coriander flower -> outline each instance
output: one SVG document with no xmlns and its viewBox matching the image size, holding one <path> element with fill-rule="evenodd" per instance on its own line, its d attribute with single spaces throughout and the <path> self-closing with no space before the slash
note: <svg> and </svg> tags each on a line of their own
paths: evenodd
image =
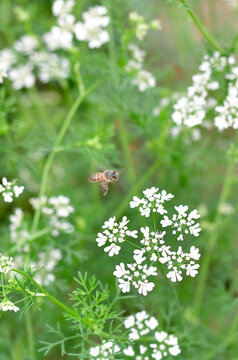
<svg viewBox="0 0 238 360">
<path fill-rule="evenodd" d="M 124 322 L 125 329 L 129 329 L 129 335 L 130 345 L 122 350 L 124 355 L 124 359 L 126 360 L 131 358 L 141 360 L 147 360 L 154 359 L 158 360 L 165 359 L 171 356 L 177 356 L 181 351 L 178 343 L 178 339 L 174 335 L 170 335 L 164 331 L 158 331 L 158 326 L 159 324 L 156 318 L 149 316 L 146 311 L 142 311 L 136 314 L 128 316 Z M 143 341 L 143 337 L 146 337 L 146 341 Z M 151 338 L 150 342 L 147 338 Z M 139 353 L 141 355 L 136 355 Z"/>
<path fill-rule="evenodd" d="M 16 51 L 21 53 L 25 55 L 31 55 L 34 51 L 39 45 L 39 41 L 33 36 L 25 35 L 23 36 L 15 42 L 13 46 Z"/>
<path fill-rule="evenodd" d="M 52 249 L 49 251 L 45 252 L 41 252 L 38 254 L 38 258 L 36 262 L 31 262 L 31 267 L 36 267 L 40 269 L 40 271 L 36 274 L 35 279 L 40 285 L 44 285 L 47 286 L 55 280 L 55 277 L 52 271 L 57 265 L 58 263 L 62 258 L 62 254 L 61 250 L 57 249 Z"/>
<path fill-rule="evenodd" d="M 114 344 L 114 341 L 106 341 L 104 340 L 102 344 L 95 347 L 92 347 L 89 352 L 92 357 L 91 359 L 100 360 L 107 360 L 112 359 L 111 355 L 117 354 L 121 349 L 120 348 L 117 344 Z"/>
<path fill-rule="evenodd" d="M 7 179 L 8 178 L 4 177 L 2 179 L 2 186 L 0 183 L 0 194 L 2 194 L 4 202 L 12 202 L 14 197 L 19 197 L 19 195 L 23 192 L 24 188 L 24 186 L 19 186 L 15 185 L 15 181 L 11 182 L 7 181 Z"/>
<path fill-rule="evenodd" d="M 75 20 L 75 16 L 71 14 L 67 14 L 63 16 L 60 16 L 58 19 L 58 25 L 64 30 L 69 32 L 73 32 L 74 30 Z"/>
<path fill-rule="evenodd" d="M 149 316 L 146 311 L 142 311 L 135 314 L 136 315 L 131 315 L 124 320 L 124 325 L 126 329 L 130 329 L 129 335 L 129 340 L 138 340 L 141 336 L 149 334 L 150 332 L 156 328 L 159 324 L 159 323 L 156 318 L 152 316 L 152 317 Z"/>
<path fill-rule="evenodd" d="M 119 287 L 124 294 L 130 291 L 130 285 L 132 285 L 137 289 L 139 294 L 146 296 L 148 292 L 152 291 L 155 285 L 146 278 L 152 276 L 157 276 L 157 268 L 153 266 L 149 266 L 149 268 L 147 264 L 142 265 L 141 261 L 130 264 L 127 264 L 127 270 L 124 263 L 120 263 L 120 265 L 116 265 L 116 269 L 113 273 L 118 279 Z"/>
<path fill-rule="evenodd" d="M 7 75 L 6 71 L 0 68 L 0 83 L 3 83 L 3 78 L 6 77 L 7 77 Z"/>
<path fill-rule="evenodd" d="M 56 0 L 53 2 L 52 11 L 53 15 L 56 16 L 56 17 L 65 15 L 70 13 L 72 10 L 75 3 L 75 1 L 73 0 Z"/>
<path fill-rule="evenodd" d="M 65 79 L 69 76 L 70 68 L 70 64 L 67 58 L 63 57 L 60 57 L 56 54 L 44 52 L 37 52 L 33 54 L 32 54 L 30 58 L 30 62 L 37 67 L 39 72 L 38 76 L 41 82 L 46 83 L 47 83 L 51 80 L 60 79 Z"/>
<path fill-rule="evenodd" d="M 18 245 L 23 247 L 23 249 L 25 252 L 29 251 L 29 245 L 27 244 L 26 243 L 30 236 L 29 232 L 26 228 L 23 221 L 24 216 L 24 212 L 20 208 L 16 208 L 13 214 L 9 216 L 10 222 L 10 227 L 9 225 L 10 233 L 10 241 Z"/>
<path fill-rule="evenodd" d="M 174 106 L 174 111 L 172 115 L 172 119 L 178 126 L 183 125 L 190 127 L 202 124 L 205 119 L 207 111 L 211 108 L 211 104 L 213 103 L 212 108 L 217 101 L 209 95 L 220 87 L 219 82 L 212 79 L 213 73 L 215 71 L 224 71 L 227 65 L 231 65 L 234 64 L 235 60 L 232 56 L 228 57 L 222 56 L 219 52 L 215 52 L 212 56 L 205 55 L 201 64 L 199 67 L 200 72 L 192 77 L 193 84 L 187 88 L 187 93 L 179 98 Z M 220 123 L 221 130 L 225 125 L 221 118 L 214 121 L 216 126 Z"/>
<path fill-rule="evenodd" d="M 23 88 L 32 88 L 35 83 L 35 75 L 32 73 L 33 69 L 32 65 L 28 63 L 29 64 L 22 65 L 16 66 L 18 67 L 12 68 L 9 72 L 9 79 L 12 81 L 13 85 L 12 85 L 15 90 L 19 90 Z"/>
<path fill-rule="evenodd" d="M 160 222 L 162 226 L 162 227 L 166 227 L 171 226 L 173 229 L 172 234 L 177 236 L 177 240 L 179 240 L 183 241 L 184 239 L 184 234 L 190 234 L 196 237 L 198 237 L 201 230 L 199 223 L 197 223 L 194 221 L 200 217 L 196 209 L 187 214 L 188 206 L 179 205 L 181 206 L 179 206 L 175 206 L 175 210 L 176 210 L 178 214 L 174 214 L 170 220 L 168 216 L 164 216 L 163 220 Z"/>
<path fill-rule="evenodd" d="M 124 216 L 121 222 L 117 223 L 115 217 L 110 218 L 109 220 L 105 222 L 102 228 L 105 229 L 102 233 L 98 233 L 96 241 L 97 241 L 99 247 L 104 246 L 105 244 L 109 245 L 104 248 L 104 252 L 108 252 L 108 255 L 111 256 L 118 255 L 120 251 L 121 247 L 119 244 L 120 244 L 125 241 L 126 241 L 126 236 L 130 237 L 137 238 L 137 232 L 136 230 L 132 231 L 128 230 L 127 223 L 128 225 L 129 221 L 126 216 Z"/>
<path fill-rule="evenodd" d="M 197 269 L 201 266 L 195 263 L 195 260 L 199 260 L 200 256 L 199 249 L 192 246 L 189 253 L 185 253 L 180 245 L 176 251 L 172 251 L 170 245 L 161 249 L 161 256 L 159 260 L 162 264 L 166 264 L 169 271 L 166 276 L 173 282 L 182 281 L 184 271 L 187 276 L 195 277 L 198 273 Z"/>
<path fill-rule="evenodd" d="M 161 191 L 161 193 L 158 193 L 159 188 L 152 187 L 151 189 L 146 189 L 148 190 L 143 191 L 143 193 L 145 197 L 140 199 L 136 196 L 134 196 L 132 201 L 130 203 L 130 207 L 132 208 L 139 207 L 139 210 L 141 214 L 141 216 L 149 217 L 152 211 L 152 213 L 158 213 L 162 215 L 166 213 L 167 213 L 163 205 L 165 201 L 169 201 L 175 196 L 169 193 L 168 193 L 164 190 Z"/>
<path fill-rule="evenodd" d="M 67 49 L 73 46 L 73 36 L 72 32 L 66 30 L 56 26 L 53 26 L 50 31 L 50 32 L 45 33 L 42 37 L 43 40 L 47 47 L 49 51 L 53 51 L 59 49 Z"/>
<path fill-rule="evenodd" d="M 13 267 L 13 263 L 12 262 L 13 258 L 11 257 L 3 256 L 0 252 L 0 271 L 1 273 L 5 273 L 5 274 L 9 272 Z"/>
<path fill-rule="evenodd" d="M 17 59 L 16 54 L 10 49 L 6 48 L 1 51 L 0 52 L 0 68 L 3 73 L 6 73 L 11 69 L 12 65 L 16 63 Z"/>
<path fill-rule="evenodd" d="M 143 227 L 140 229 L 144 237 L 140 242 L 143 246 L 143 250 L 144 252 L 148 252 L 150 255 L 150 260 L 155 262 L 158 258 L 158 254 L 161 250 L 161 245 L 165 245 L 165 240 L 164 238 L 166 234 L 166 232 L 165 231 L 161 232 L 153 232 L 155 231 L 150 232 L 150 230 L 148 226 L 147 225 L 144 229 Z"/>
<path fill-rule="evenodd" d="M 152 74 L 149 71 L 145 70 L 141 69 L 143 70 L 139 70 L 136 76 L 132 81 L 133 84 L 138 86 L 139 91 L 142 92 L 143 92 L 149 88 L 155 87 L 156 83 L 156 81 Z"/>
<path fill-rule="evenodd" d="M 105 6 L 95 6 L 89 8 L 88 11 L 84 12 L 83 12 L 82 16 L 85 23 L 86 24 L 90 27 L 93 28 L 103 27 L 107 27 L 110 21 L 109 15 L 108 17 L 107 14 L 107 10 Z"/>
<path fill-rule="evenodd" d="M 53 196 L 49 198 L 45 196 L 40 199 L 38 198 L 33 198 L 29 200 L 34 209 L 41 207 L 41 211 L 45 219 L 48 223 L 48 225 L 51 229 L 51 234 L 54 236 L 58 236 L 62 232 L 66 233 L 70 233 L 74 231 L 74 226 L 65 219 L 70 216 L 70 214 L 74 212 L 74 208 L 70 204 L 69 198 L 62 195 L 57 197 Z"/>
<path fill-rule="evenodd" d="M 81 41 L 87 41 L 88 43 L 89 48 L 93 49 L 94 48 L 99 48 L 105 43 L 109 41 L 109 35 L 108 31 L 100 27 L 91 27 L 91 25 L 87 23 L 77 22 L 74 29 L 75 33 L 77 39 Z"/>
<path fill-rule="evenodd" d="M 16 312 L 19 311 L 19 308 L 13 304 L 10 300 L 6 299 L 5 299 L 1 301 L 0 304 L 0 310 L 5 311 L 3 312 L 10 310 L 8 311 L 12 311 Z"/>
</svg>

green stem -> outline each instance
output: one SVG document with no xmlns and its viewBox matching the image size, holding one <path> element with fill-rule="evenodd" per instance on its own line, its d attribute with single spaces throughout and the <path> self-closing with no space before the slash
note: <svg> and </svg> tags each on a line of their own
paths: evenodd
<svg viewBox="0 0 238 360">
<path fill-rule="evenodd" d="M 32 320 L 30 312 L 27 312 L 25 318 L 26 329 L 28 345 L 29 353 L 31 359 L 34 360 L 35 358 L 35 353 L 34 336 L 32 324 Z"/>
<path fill-rule="evenodd" d="M 142 250 L 142 247 L 139 246 L 126 239 L 125 241 L 131 245 L 132 245 L 137 248 L 141 250 Z"/>
<path fill-rule="evenodd" d="M 215 351 L 210 352 L 204 360 L 206 360 L 217 359 L 217 355 L 225 350 L 228 346 L 234 342 L 237 342 L 237 337 L 238 335 L 236 331 L 238 324 L 238 309 L 237 309 L 229 331 L 227 337 L 224 338 L 226 339 L 216 346 Z"/>
<path fill-rule="evenodd" d="M 39 199 L 43 198 L 42 197 L 45 193 L 47 180 L 48 178 L 49 172 L 56 154 L 55 149 L 59 146 L 65 135 L 76 112 L 83 100 L 85 96 L 85 94 L 84 93 L 80 93 L 73 104 L 68 114 L 65 119 L 61 128 L 56 138 L 53 148 L 46 161 L 43 171 L 40 189 L 39 194 Z M 41 213 L 41 203 L 36 210 L 34 215 L 32 229 L 33 234 L 37 229 Z"/>
<path fill-rule="evenodd" d="M 122 150 L 128 176 L 130 183 L 132 183 L 135 181 L 136 177 L 132 154 L 131 154 L 129 137 L 128 136 L 128 131 L 126 128 L 125 119 L 118 116 L 118 122 L 119 138 Z M 113 17 L 111 13 L 111 9 L 113 5 L 111 0 L 107 0 L 107 6 L 111 20 L 108 28 L 110 37 L 110 40 L 108 44 L 108 49 L 110 60 L 111 72 L 115 89 L 114 90 L 116 94 L 119 86 L 118 68 L 118 64 L 116 50 L 114 35 L 113 24 Z M 120 94 L 117 95 L 120 96 Z"/>
<path fill-rule="evenodd" d="M 2 285 L 2 289 L 4 300 L 6 298 L 5 291 L 5 287 L 3 274 L 1 271 L 1 277 Z"/>
<path fill-rule="evenodd" d="M 77 314 L 68 307 L 61 302 L 53 296 L 51 295 L 41 286 L 30 276 L 26 273 L 20 270 L 16 269 L 13 268 L 12 271 L 17 273 L 25 277 L 29 280 L 50 300 L 55 304 L 60 307 L 66 312 L 70 315 L 74 317 L 77 317 Z"/>
<path fill-rule="evenodd" d="M 230 157 L 222 189 L 218 203 L 215 217 L 214 222 L 214 227 L 213 232 L 209 239 L 207 244 L 207 248 L 206 252 L 203 257 L 203 261 L 201 265 L 201 269 L 196 293 L 195 295 L 194 310 L 196 315 L 198 316 L 200 312 L 202 304 L 205 288 L 207 277 L 212 256 L 215 245 L 219 237 L 220 229 L 220 224 L 222 224 L 223 219 L 223 215 L 219 213 L 219 209 L 220 205 L 226 201 L 230 193 L 233 181 L 233 177 L 232 177 L 234 166 L 234 160 Z"/>
<path fill-rule="evenodd" d="M 198 18 L 191 9 L 187 2 L 184 0 L 179 0 L 180 2 L 191 18 L 204 37 L 207 41 L 214 49 L 218 51 L 222 54 L 226 55 L 226 52 L 220 47 L 216 41 L 212 36 L 205 28 Z"/>
</svg>

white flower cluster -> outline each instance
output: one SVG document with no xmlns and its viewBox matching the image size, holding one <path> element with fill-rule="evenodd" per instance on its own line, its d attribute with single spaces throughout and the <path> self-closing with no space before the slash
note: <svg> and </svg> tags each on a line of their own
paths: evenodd
<svg viewBox="0 0 238 360">
<path fill-rule="evenodd" d="M 129 332 L 128 336 L 129 338 L 129 346 L 125 347 L 126 346 L 115 344 L 113 340 L 104 341 L 101 345 L 91 348 L 89 352 L 93 359 L 100 360 L 100 359 L 107 360 L 120 358 L 126 360 L 132 358 L 138 360 L 149 360 L 153 359 L 158 360 L 165 359 L 171 356 L 178 356 L 181 352 L 177 337 L 170 335 L 166 332 L 157 330 L 159 324 L 156 318 L 148 315 L 146 311 L 142 311 L 127 317 L 124 321 L 124 326 Z"/>
<path fill-rule="evenodd" d="M 227 127 L 232 127 L 237 130 L 238 126 L 238 67 L 236 66 L 231 69 L 231 73 L 226 76 L 226 78 L 229 82 L 228 87 L 228 93 L 222 105 L 218 105 L 215 109 L 218 114 L 215 118 L 215 125 L 219 130 L 223 130 L 229 128 Z"/>
<path fill-rule="evenodd" d="M 44 214 L 47 221 L 49 227 L 52 229 L 51 234 L 54 236 L 58 236 L 61 232 L 70 233 L 74 231 L 74 228 L 72 224 L 65 220 L 73 211 L 74 213 L 74 209 L 70 203 L 70 199 L 62 195 L 58 196 L 53 196 L 48 198 L 44 195 L 41 199 L 37 198 L 33 198 L 29 200 L 34 209 L 37 209 L 40 205 L 42 214 Z"/>
<path fill-rule="evenodd" d="M 128 45 L 128 49 L 132 56 L 132 59 L 127 63 L 125 67 L 125 71 L 132 75 L 132 84 L 136 85 L 141 93 L 150 88 L 155 87 L 156 81 L 152 73 L 144 69 L 143 70 L 143 65 L 145 54 L 145 52 L 139 48 L 136 44 L 131 43 Z M 143 40 L 149 29 L 161 29 L 160 21 L 156 20 L 149 23 L 150 24 L 146 23 L 144 17 L 140 15 L 136 12 L 131 12 L 129 15 L 129 19 L 134 28 L 135 36 L 141 41 Z"/>
<path fill-rule="evenodd" d="M 100 360 L 107 360 L 114 359 L 114 355 L 118 353 L 120 351 L 120 347 L 112 341 L 103 341 L 103 343 L 102 344 L 95 347 L 92 347 L 90 350 L 91 359 Z"/>
<path fill-rule="evenodd" d="M 38 261 L 36 262 L 31 262 L 30 265 L 31 267 L 35 267 L 40 270 L 35 277 L 35 279 L 40 285 L 44 285 L 47 286 L 52 282 L 55 280 L 55 276 L 52 272 L 52 271 L 56 266 L 61 259 L 62 259 L 62 255 L 61 250 L 57 249 L 52 249 L 52 250 L 45 252 L 40 252 L 38 255 Z"/>
<path fill-rule="evenodd" d="M 165 214 L 169 213 L 164 206 L 166 202 L 171 200 L 174 196 L 163 189 L 160 193 L 158 188 L 153 187 L 144 191 L 143 190 L 144 198 L 134 197 L 130 204 L 131 208 L 138 207 L 141 215 L 146 217 L 153 216 L 154 220 L 154 231 L 150 230 L 149 226 L 143 227 L 140 230 L 143 236 L 139 244 L 129 241 L 128 242 L 136 247 L 133 252 L 134 263 L 126 264 L 122 262 L 116 267 L 113 273 L 118 280 L 118 285 L 122 292 L 126 293 L 130 291 L 132 285 L 141 294 L 145 296 L 154 288 L 155 284 L 149 280 L 149 277 L 158 275 L 158 264 L 164 264 L 167 268 L 167 272 L 166 276 L 173 282 L 182 280 L 184 275 L 194 277 L 198 272 L 199 264 L 194 262 L 200 258 L 199 249 L 191 245 L 189 252 L 184 252 L 182 246 L 178 246 L 177 249 L 173 249 L 171 245 L 176 241 L 183 241 L 186 237 L 190 236 L 198 237 L 201 230 L 200 226 L 197 220 L 200 216 L 196 209 L 188 212 L 188 206 L 179 205 L 175 207 L 176 213 L 171 218 Z M 129 221 L 127 217 L 123 217 L 122 221 L 117 224 L 115 216 L 104 223 L 103 228 L 106 229 L 103 233 L 99 233 L 97 238 L 98 246 L 109 245 L 103 249 L 110 254 L 108 256 L 118 255 L 121 248 L 121 243 L 127 241 L 127 236 L 137 239 L 138 235 L 136 230 L 132 231 L 128 229 L 127 225 Z M 161 215 L 160 225 L 164 228 L 170 227 L 172 232 L 156 230 L 156 217 Z"/>
<path fill-rule="evenodd" d="M 26 228 L 23 220 L 24 218 L 24 213 L 21 208 L 16 208 L 13 214 L 9 216 L 10 222 L 10 227 L 9 225 L 10 233 L 10 241 L 16 244 L 20 247 L 24 247 L 23 248 L 24 253 L 29 251 L 29 245 L 27 244 L 26 243 L 30 236 L 29 232 Z"/>
<path fill-rule="evenodd" d="M 4 256 L 0 253 L 0 271 L 1 273 L 5 273 L 5 274 L 9 272 L 13 267 L 13 263 L 12 262 L 13 258 L 12 257 L 8 257 Z"/>
<path fill-rule="evenodd" d="M 98 6 L 92 7 L 82 14 L 84 22 L 76 22 L 75 16 L 71 12 L 75 4 L 75 0 L 54 0 L 52 8 L 52 13 L 57 19 L 57 25 L 54 25 L 50 30 L 41 36 L 35 35 L 25 35 L 18 39 L 13 45 L 13 49 L 3 49 L 0 53 L 0 84 L 5 76 L 12 82 L 13 89 L 18 90 L 34 86 L 37 77 L 42 83 L 47 83 L 52 80 L 64 79 L 68 78 L 70 71 L 70 64 L 67 58 L 57 54 L 53 51 L 62 50 L 66 50 L 73 47 L 74 34 L 77 40 L 83 41 L 87 41 L 90 48 L 98 48 L 109 40 L 109 35 L 106 28 L 110 21 L 110 19 L 107 14 L 107 9 L 103 6 Z M 22 61 L 24 55 L 24 65 Z"/>
<path fill-rule="evenodd" d="M 0 310 L 4 311 L 4 312 L 8 311 L 12 311 L 16 312 L 19 311 L 19 307 L 15 306 L 10 300 L 6 299 L 5 299 L 0 302 Z"/>
<path fill-rule="evenodd" d="M 152 358 L 158 360 L 165 358 L 171 355 L 176 357 L 181 351 L 178 344 L 178 340 L 174 335 L 169 335 L 164 331 L 154 331 L 158 326 L 159 324 L 155 317 L 150 317 L 144 310 L 134 315 L 130 315 L 124 322 L 124 326 L 128 329 L 130 329 L 129 336 L 129 340 L 140 340 L 141 344 L 137 345 L 135 343 L 122 350 L 125 356 L 126 354 L 126 359 L 132 357 L 135 359 L 145 360 L 149 360 Z M 143 342 L 143 336 L 148 335 L 148 333 L 150 337 L 154 336 L 155 340 L 150 343 Z M 140 356 L 136 356 L 137 352 L 139 352 Z"/>
<path fill-rule="evenodd" d="M 192 86 L 188 87 L 187 92 L 184 96 L 180 97 L 174 106 L 174 111 L 172 115 L 173 120 L 179 128 L 184 125 L 188 127 L 192 127 L 199 125 L 210 128 L 210 123 L 206 121 L 207 114 L 208 110 L 215 108 L 216 113 L 214 125 L 220 130 L 223 130 L 229 127 L 238 128 L 238 67 L 234 66 L 235 62 L 235 58 L 232 56 L 228 57 L 222 56 L 219 52 L 215 52 L 212 56 L 205 55 L 199 68 L 200 72 L 192 77 L 193 82 Z M 217 72 L 222 72 L 226 71 L 227 67 L 231 67 L 231 73 L 223 76 L 229 81 L 227 97 L 221 105 L 217 105 L 217 101 L 213 94 L 215 90 L 220 89 L 220 84 L 217 80 L 213 80 L 213 75 Z"/>
<path fill-rule="evenodd" d="M 141 41 L 143 40 L 147 33 L 149 29 L 162 29 L 161 24 L 159 20 L 153 20 L 152 22 L 148 23 L 146 23 L 145 18 L 137 13 L 137 12 L 134 11 L 129 14 L 129 19 L 134 28 L 135 34 L 137 38 Z"/>
<path fill-rule="evenodd" d="M 150 276 L 154 276 L 158 275 L 157 272 L 157 268 L 153 266 L 149 266 L 141 263 L 147 258 L 139 256 L 134 257 L 135 263 L 127 264 L 127 270 L 124 263 L 120 263 L 120 265 L 116 265 L 116 269 L 113 273 L 118 279 L 119 287 L 124 294 L 130 291 L 130 286 L 133 285 L 135 289 L 137 289 L 139 294 L 146 296 L 148 292 L 152 291 L 155 285 L 155 284 L 147 279 Z"/>
<path fill-rule="evenodd" d="M 0 194 L 2 194 L 3 198 L 4 201 L 9 203 L 12 202 L 14 197 L 19 197 L 19 195 L 23 192 L 24 188 L 24 186 L 17 186 L 15 181 L 11 182 L 7 181 L 6 177 L 3 177 L 2 180 L 2 186 L 0 183 Z"/>
<path fill-rule="evenodd" d="M 125 69 L 132 77 L 132 84 L 136 85 L 141 93 L 142 92 L 143 92 L 149 88 L 154 87 L 155 87 L 156 83 L 155 79 L 152 74 L 148 71 L 143 69 L 143 64 L 145 53 L 145 52 L 140 49 L 137 45 L 133 44 L 129 44 L 128 48 L 132 55 L 132 59 L 126 64 Z"/>
<path fill-rule="evenodd" d="M 118 255 L 120 251 L 121 247 L 121 246 L 117 245 L 127 240 L 125 238 L 126 236 L 130 237 L 137 238 L 137 232 L 136 230 L 132 231 L 128 230 L 127 223 L 128 225 L 129 221 L 126 216 L 124 216 L 121 222 L 117 223 L 115 217 L 110 218 L 108 221 L 106 221 L 102 227 L 104 229 L 103 233 L 98 233 L 97 236 L 98 236 L 96 240 L 98 244 L 99 248 L 107 243 L 109 244 L 108 246 L 103 249 L 106 253 L 107 251 L 109 256 Z"/>
<path fill-rule="evenodd" d="M 130 207 L 132 208 L 139 207 L 139 210 L 142 216 L 148 217 L 153 213 L 158 213 L 162 215 L 166 213 L 167 213 L 163 205 L 165 201 L 169 201 L 175 196 L 173 195 L 169 193 L 169 194 L 164 190 L 163 189 L 161 193 L 157 193 L 159 189 L 154 187 L 150 188 L 152 189 L 148 189 L 144 191 L 143 192 L 143 193 L 145 197 L 140 199 L 136 196 L 134 196 L 132 201 L 130 203 Z"/>
<path fill-rule="evenodd" d="M 196 209 L 187 214 L 188 206 L 178 205 L 180 206 L 175 206 L 175 210 L 176 210 L 178 214 L 173 215 L 171 220 L 167 217 L 169 216 L 164 216 L 163 220 L 161 220 L 161 224 L 163 228 L 164 227 L 172 226 L 173 230 L 172 234 L 177 236 L 177 240 L 184 240 L 184 233 L 187 234 L 191 233 L 190 234 L 196 237 L 198 237 L 201 230 L 199 223 L 197 223 L 194 221 L 200 217 Z"/>
<path fill-rule="evenodd" d="M 95 7 L 91 7 L 88 11 L 83 13 L 82 15 L 84 22 L 77 22 L 74 29 L 75 33 L 77 39 L 81 41 L 87 41 L 89 48 L 99 48 L 105 43 L 109 41 L 109 34 L 106 28 L 110 22 L 110 18 L 107 14 L 107 9 L 103 6 L 96 6 Z"/>
</svg>

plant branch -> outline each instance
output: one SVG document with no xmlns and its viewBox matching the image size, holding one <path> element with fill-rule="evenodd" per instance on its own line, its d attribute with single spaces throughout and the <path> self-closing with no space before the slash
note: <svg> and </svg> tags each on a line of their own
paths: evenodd
<svg viewBox="0 0 238 360">
<path fill-rule="evenodd" d="M 209 32 L 206 30 L 204 26 L 195 14 L 191 9 L 188 3 L 184 0 L 179 0 L 182 5 L 189 15 L 194 23 L 200 31 L 209 44 L 216 50 L 220 52 L 221 54 L 226 55 L 227 55 L 226 53 L 219 45 Z"/>
<path fill-rule="evenodd" d="M 224 203 L 227 199 L 230 193 L 233 181 L 234 159 L 231 157 L 229 157 L 229 160 L 223 186 L 218 203 L 215 217 L 214 222 L 214 227 L 213 232 L 208 241 L 206 253 L 204 254 L 203 261 L 201 265 L 201 270 L 196 293 L 195 296 L 194 310 L 196 315 L 199 316 L 203 299 L 205 287 L 206 282 L 213 251 L 219 237 L 220 229 L 220 225 L 223 221 L 223 215 L 219 213 L 219 209 L 220 205 Z"/>
<path fill-rule="evenodd" d="M 62 308 L 65 312 L 69 314 L 70 316 L 77 317 L 77 313 L 76 313 L 53 296 L 51 295 L 28 274 L 20 270 L 16 269 L 13 268 L 12 271 L 17 273 L 23 276 L 28 279 L 32 283 L 50 300 L 58 306 Z"/>
</svg>

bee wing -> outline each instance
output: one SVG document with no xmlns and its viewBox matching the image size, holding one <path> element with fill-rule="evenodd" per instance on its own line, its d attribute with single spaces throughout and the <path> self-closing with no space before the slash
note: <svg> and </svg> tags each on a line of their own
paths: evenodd
<svg viewBox="0 0 238 360">
<path fill-rule="evenodd" d="M 104 181 L 100 182 L 99 183 L 100 187 L 102 188 L 103 194 L 104 196 L 107 195 L 108 191 L 108 182 Z"/>
</svg>

